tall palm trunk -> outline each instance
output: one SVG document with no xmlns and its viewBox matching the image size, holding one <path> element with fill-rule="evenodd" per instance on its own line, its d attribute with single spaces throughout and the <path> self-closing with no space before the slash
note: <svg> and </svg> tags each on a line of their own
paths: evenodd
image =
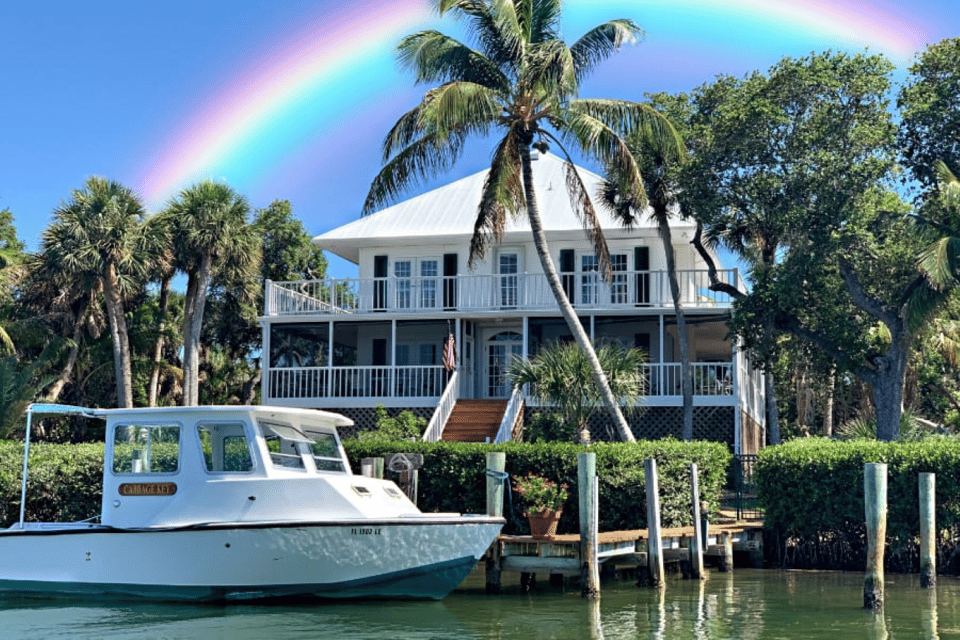
<svg viewBox="0 0 960 640">
<path fill-rule="evenodd" d="M 183 406 L 196 406 L 199 402 L 199 344 L 208 284 L 211 276 L 212 256 L 207 253 L 202 256 L 200 265 L 195 275 L 190 277 L 185 301 L 183 333 L 184 347 L 184 379 Z"/>
<path fill-rule="evenodd" d="M 74 328 L 71 346 L 69 350 L 67 360 L 60 374 L 50 387 L 44 397 L 45 402 L 52 403 L 56 403 L 59 397 L 67 383 L 71 379 L 76 362 L 78 358 L 80 343 L 83 334 L 84 316 L 86 311 L 84 308 L 84 315 L 81 315 Z"/>
<path fill-rule="evenodd" d="M 676 259 L 672 241 L 672 235 L 669 225 L 667 208 L 663 202 L 652 202 L 655 217 L 657 221 L 659 234 L 664 248 L 668 277 L 677 324 L 678 339 L 681 357 L 681 388 L 683 400 L 682 433 L 682 440 L 687 441 L 693 440 L 693 379 L 688 336 L 685 315 L 681 302 L 681 297 L 676 265 Z"/>
<path fill-rule="evenodd" d="M 576 342 L 584 353 L 593 370 L 594 378 L 605 406 L 614 422 L 614 426 L 620 438 L 625 441 L 636 441 L 620 408 L 619 403 L 611 391 L 604 372 L 600 364 L 591 342 L 579 320 L 563 289 L 561 281 L 551 257 L 539 214 L 533 183 L 532 168 L 529 144 L 520 144 L 520 152 L 527 213 L 533 235 L 534 243 L 545 275 L 562 314 Z"/>
<path fill-rule="evenodd" d="M 166 322 L 166 317 L 169 300 L 169 295 L 172 278 L 172 272 L 164 276 L 161 282 L 158 304 L 158 335 L 154 347 L 153 364 L 148 392 L 148 406 L 153 407 L 157 406 L 157 401 L 159 394 L 159 387 L 160 365 L 162 358 L 162 352 L 165 341 L 164 333 Z"/>
<path fill-rule="evenodd" d="M 107 267 L 107 271 L 104 281 L 104 291 L 109 322 L 111 332 L 118 400 L 118 407 L 133 408 L 132 387 L 131 358 L 126 324 L 123 307 L 115 265 L 111 262 Z"/>
<path fill-rule="evenodd" d="M 830 373 L 827 380 L 827 386 L 823 422 L 822 435 L 828 438 L 833 436 L 833 419 L 835 396 L 836 374 L 836 365 L 832 364 L 830 368 Z"/>
</svg>

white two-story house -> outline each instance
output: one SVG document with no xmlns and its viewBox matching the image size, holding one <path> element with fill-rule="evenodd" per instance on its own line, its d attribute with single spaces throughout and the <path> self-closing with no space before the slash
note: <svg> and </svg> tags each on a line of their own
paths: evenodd
<svg viewBox="0 0 960 640">
<path fill-rule="evenodd" d="M 483 399 L 505 428 L 488 437 L 504 439 L 535 407 L 510 385 L 504 370 L 512 358 L 532 357 L 543 344 L 571 338 L 545 280 L 525 218 L 514 219 L 482 263 L 468 266 L 468 252 L 485 172 L 480 172 L 315 237 L 319 247 L 358 265 L 358 278 L 319 281 L 267 282 L 263 324 L 264 366 L 262 399 L 265 404 L 322 408 L 350 416 L 360 428 L 372 426 L 375 405 L 410 409 L 431 421 L 427 438 L 439 438 L 452 411 Z M 600 279 L 595 256 L 569 203 L 562 160 L 543 153 L 533 162 L 537 196 L 550 248 L 567 293 L 588 333 L 597 341 L 611 340 L 646 351 L 647 396 L 643 410 L 627 416 L 637 439 L 680 436 L 682 409 L 677 328 L 661 240 L 652 220 L 626 231 L 598 209 L 612 258 L 612 282 Z M 764 424 L 761 380 L 727 334 L 732 300 L 708 289 L 707 269 L 690 243 L 695 225 L 680 220 L 671 222 L 694 371 L 694 438 L 726 442 L 735 453 L 753 453 L 763 444 Z M 455 338 L 455 367 L 444 366 L 444 349 L 450 334 Z M 601 177 L 581 168 L 581 176 L 593 194 Z M 736 268 L 720 272 L 729 283 L 742 286 Z M 604 433 L 605 412 L 598 411 L 594 433 Z"/>
</svg>

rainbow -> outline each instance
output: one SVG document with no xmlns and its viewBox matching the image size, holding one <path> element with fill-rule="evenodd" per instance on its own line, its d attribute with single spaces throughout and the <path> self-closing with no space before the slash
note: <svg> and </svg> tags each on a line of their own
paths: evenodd
<svg viewBox="0 0 960 640">
<path fill-rule="evenodd" d="M 397 97 L 398 87 L 411 87 L 413 82 L 398 73 L 391 50 L 400 37 L 435 21 L 428 0 L 357 0 L 347 3 L 323 2 L 315 11 L 291 24 L 282 43 L 245 66 L 236 78 L 209 92 L 187 120 L 157 144 L 158 151 L 148 155 L 145 165 L 137 171 L 139 189 L 150 208 L 156 208 L 182 188 L 201 178 L 224 178 L 241 191 L 267 174 L 278 176 L 277 166 L 290 166 L 290 157 L 308 153 L 311 145 L 345 143 L 347 130 L 360 126 L 361 115 Z M 694 0 L 678 0 L 666 8 L 660 0 L 567 0 L 564 24 L 574 35 L 608 17 L 633 14 L 648 31 L 650 43 L 689 34 L 692 17 L 698 24 L 700 38 L 712 37 L 705 27 L 718 30 L 740 25 L 740 32 L 734 36 L 742 46 L 766 31 L 836 48 L 853 47 L 881 51 L 900 64 L 925 44 L 924 32 L 916 17 L 901 13 L 887 0 Z M 375 123 L 381 136 L 401 111 L 397 109 Z M 684 50 L 683 55 L 696 56 L 698 51 Z"/>
</svg>

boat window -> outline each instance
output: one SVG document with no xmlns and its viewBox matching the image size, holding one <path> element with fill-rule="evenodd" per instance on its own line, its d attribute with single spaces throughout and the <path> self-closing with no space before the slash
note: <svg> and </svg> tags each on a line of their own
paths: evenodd
<svg viewBox="0 0 960 640">
<path fill-rule="evenodd" d="M 114 433 L 113 460 L 112 468 L 115 473 L 145 474 L 150 473 L 172 473 L 177 471 L 179 467 L 180 441 L 180 427 L 176 425 L 148 425 L 126 424 L 117 426 Z"/>
<path fill-rule="evenodd" d="M 210 423 L 198 425 L 197 430 L 202 452 L 207 470 L 213 472 L 248 472 L 252 470 L 253 465 L 247 439 L 242 423 Z"/>
<path fill-rule="evenodd" d="M 261 421 L 259 425 L 269 452 L 271 462 L 274 466 L 295 469 L 305 469 L 304 463 L 300 454 L 299 443 L 311 441 L 302 432 L 290 426 Z"/>
<path fill-rule="evenodd" d="M 318 471 L 327 471 L 344 472 L 344 466 L 336 440 L 333 434 L 323 433 L 314 434 L 315 441 L 311 443 L 311 448 L 314 458 L 315 465 Z"/>
</svg>

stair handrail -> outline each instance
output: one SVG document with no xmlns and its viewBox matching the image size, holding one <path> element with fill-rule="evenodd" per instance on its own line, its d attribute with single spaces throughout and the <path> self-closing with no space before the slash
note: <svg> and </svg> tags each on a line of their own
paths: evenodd
<svg viewBox="0 0 960 640">
<path fill-rule="evenodd" d="M 524 406 L 522 386 L 518 385 L 514 387 L 503 416 L 501 423 L 494 441 L 497 444 L 511 441 L 515 425 L 520 417 Z"/>
<path fill-rule="evenodd" d="M 441 438 L 446 424 L 458 399 L 458 372 L 454 371 L 447 383 L 446 387 L 421 439 L 426 442 L 438 442 Z"/>
</svg>

